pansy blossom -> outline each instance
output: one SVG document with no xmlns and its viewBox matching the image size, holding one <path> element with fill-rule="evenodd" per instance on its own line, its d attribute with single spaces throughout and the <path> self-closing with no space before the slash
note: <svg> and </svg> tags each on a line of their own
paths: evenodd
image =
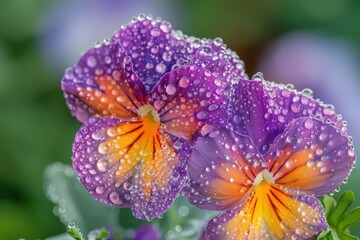
<svg viewBox="0 0 360 240">
<path fill-rule="evenodd" d="M 198 140 L 189 162 L 190 184 L 183 191 L 191 203 L 203 209 L 225 211 L 209 222 L 205 234 L 208 239 L 312 239 L 328 227 L 326 222 L 321 204 L 316 197 L 333 192 L 347 178 L 355 163 L 355 154 L 344 123 L 339 116 L 335 114 L 333 107 L 312 98 L 310 90 L 299 92 L 283 85 L 267 82 L 259 75 L 253 80 L 241 80 L 232 87 L 233 95 L 229 104 L 230 120 L 230 127 L 213 132 Z"/>
<path fill-rule="evenodd" d="M 73 151 L 73 165 L 80 180 L 93 196 L 101 202 L 119 207 L 131 207 L 134 216 L 143 219 L 153 218 L 165 212 L 176 198 L 186 179 L 186 162 L 190 152 L 190 144 L 199 136 L 207 133 L 226 122 L 225 96 L 222 91 L 230 81 L 233 73 L 244 76 L 242 63 L 234 53 L 226 49 L 221 40 L 202 40 L 184 35 L 180 32 L 172 30 L 170 23 L 141 15 L 119 31 L 111 38 L 87 51 L 75 66 L 67 70 L 62 80 L 62 87 L 69 107 L 73 115 L 84 124 L 76 135 Z"/>
</svg>

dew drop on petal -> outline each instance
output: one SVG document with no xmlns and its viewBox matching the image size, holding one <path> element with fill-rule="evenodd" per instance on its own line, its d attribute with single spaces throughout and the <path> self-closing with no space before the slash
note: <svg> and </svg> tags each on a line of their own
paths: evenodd
<svg viewBox="0 0 360 240">
<path fill-rule="evenodd" d="M 102 159 L 98 160 L 97 164 L 97 168 L 100 172 L 104 172 L 108 169 L 109 165 L 109 163 L 107 159 Z"/>
<path fill-rule="evenodd" d="M 100 140 L 102 136 L 100 132 L 93 132 L 92 135 L 91 135 L 94 140 Z"/>
<path fill-rule="evenodd" d="M 109 194 L 109 198 L 112 203 L 118 205 L 122 205 L 123 203 L 121 199 L 120 200 L 119 196 L 117 192 L 112 192 Z"/>
<path fill-rule="evenodd" d="M 167 85 L 166 89 L 166 93 L 170 95 L 174 95 L 176 92 L 176 87 L 172 84 L 168 84 L 170 85 Z"/>
<path fill-rule="evenodd" d="M 174 142 L 174 148 L 177 150 L 181 148 L 183 144 L 182 141 L 178 140 Z"/>
<path fill-rule="evenodd" d="M 188 77 L 184 76 L 180 78 L 179 83 L 179 87 L 186 88 L 189 86 L 189 81 Z"/>
<path fill-rule="evenodd" d="M 292 103 L 290 106 L 291 111 L 295 113 L 301 112 L 300 111 L 300 105 L 297 103 Z"/>
<path fill-rule="evenodd" d="M 160 64 L 157 64 L 155 68 L 156 72 L 160 73 L 161 74 L 165 72 L 166 70 L 166 65 L 162 63 L 158 63 Z"/>
<path fill-rule="evenodd" d="M 206 118 L 207 114 L 207 112 L 203 111 L 199 111 L 196 115 L 197 118 L 201 120 Z"/>
<path fill-rule="evenodd" d="M 321 141 L 325 141 L 327 137 L 327 134 L 325 133 L 321 133 L 319 136 L 319 140 Z"/>
<path fill-rule="evenodd" d="M 87 65 L 92 68 L 94 68 L 96 66 L 97 62 L 96 58 L 93 56 L 89 56 L 87 59 Z"/>
<path fill-rule="evenodd" d="M 165 51 L 164 53 L 163 51 L 162 57 L 164 61 L 170 62 L 172 58 L 172 53 L 167 51 Z"/>
<path fill-rule="evenodd" d="M 154 103 L 154 106 L 156 110 L 157 110 L 161 109 L 164 105 L 164 102 L 160 100 L 156 100 Z"/>
<path fill-rule="evenodd" d="M 308 88 L 304 88 L 302 91 L 303 94 L 309 97 L 313 97 L 313 91 L 312 90 Z"/>
<path fill-rule="evenodd" d="M 125 181 L 123 185 L 124 189 L 128 191 L 132 190 L 133 188 L 133 184 L 131 182 Z"/>
<path fill-rule="evenodd" d="M 104 187 L 101 186 L 97 186 L 95 190 L 95 191 L 97 194 L 101 194 L 105 192 L 105 191 Z"/>
<path fill-rule="evenodd" d="M 355 155 L 354 151 L 351 149 L 348 150 L 348 154 L 350 157 L 354 157 Z"/>
<path fill-rule="evenodd" d="M 160 36 L 161 32 L 160 29 L 154 28 L 150 31 L 151 36 L 156 37 Z"/>
<path fill-rule="evenodd" d="M 214 126 L 206 124 L 206 125 L 203 126 L 200 131 L 201 135 L 204 136 L 213 131 L 216 129 Z"/>
<path fill-rule="evenodd" d="M 218 109 L 219 106 L 218 105 L 214 103 L 215 104 L 212 104 L 207 108 L 211 111 L 216 111 L 214 110 Z"/>
<path fill-rule="evenodd" d="M 106 143 L 101 143 L 98 148 L 98 152 L 102 154 L 106 154 L 108 152 L 109 148 Z"/>
<path fill-rule="evenodd" d="M 160 28 L 163 32 L 168 33 L 171 29 L 171 24 L 169 23 L 164 21 L 160 26 Z"/>
<path fill-rule="evenodd" d="M 307 129 L 311 129 L 313 126 L 313 120 L 311 119 L 307 119 L 304 124 L 305 128 Z"/>
</svg>

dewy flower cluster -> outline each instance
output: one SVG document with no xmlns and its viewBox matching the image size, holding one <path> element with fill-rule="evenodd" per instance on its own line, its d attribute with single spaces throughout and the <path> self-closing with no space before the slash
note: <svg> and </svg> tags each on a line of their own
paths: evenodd
<svg viewBox="0 0 360 240">
<path fill-rule="evenodd" d="M 298 92 L 290 87 L 268 82 L 258 75 L 249 80 L 244 72 L 242 61 L 218 38 L 213 40 L 190 37 L 172 29 L 169 23 L 141 15 L 111 37 L 87 51 L 75 66 L 67 70 L 62 80 L 62 86 L 68 106 L 75 117 L 84 124 L 76 135 L 73 147 L 73 165 L 80 180 L 92 195 L 101 202 L 119 207 L 130 207 L 135 217 L 142 219 L 149 219 L 159 216 L 168 209 L 182 190 L 191 203 L 202 209 L 225 211 L 210 222 L 206 230 L 206 236 L 210 239 L 311 239 L 327 228 L 322 207 L 316 197 L 329 193 L 338 187 L 348 176 L 355 163 L 355 155 L 346 130 L 346 125 L 332 107 L 312 98 L 310 91 Z"/>
</svg>

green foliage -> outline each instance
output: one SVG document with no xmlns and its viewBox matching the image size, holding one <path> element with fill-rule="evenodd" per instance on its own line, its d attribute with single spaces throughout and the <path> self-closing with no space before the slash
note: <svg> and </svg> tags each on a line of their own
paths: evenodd
<svg viewBox="0 0 360 240">
<path fill-rule="evenodd" d="M 55 214 L 59 216 L 60 220 L 66 225 L 75 222 L 84 232 L 88 232 L 94 229 L 105 226 L 118 226 L 118 221 L 119 209 L 105 205 L 95 200 L 79 182 L 73 169 L 69 166 L 59 163 L 54 163 L 47 167 L 44 175 L 45 183 L 45 189 L 47 197 L 56 205 L 54 209 Z"/>
<path fill-rule="evenodd" d="M 323 199 L 323 203 L 325 210 L 327 222 L 328 222 L 330 229 L 321 233 L 316 239 L 323 240 L 359 240 L 359 238 L 350 234 L 350 228 L 360 223 L 360 207 L 347 211 L 355 199 L 354 193 L 350 191 L 345 191 L 339 198 L 337 202 L 333 197 L 329 196 L 325 196 Z"/>
<path fill-rule="evenodd" d="M 68 226 L 68 228 L 67 233 L 76 240 L 85 240 L 85 237 L 84 239 L 83 235 L 80 230 L 75 224 L 76 223 L 70 223 Z"/>
<path fill-rule="evenodd" d="M 180 196 L 174 203 L 170 209 L 165 213 L 163 217 L 155 220 L 159 226 L 166 238 L 176 240 L 186 239 L 187 240 L 194 239 L 192 240 L 198 239 L 202 233 L 202 231 L 210 219 L 218 213 L 218 212 L 201 210 L 192 205 L 187 201 L 185 197 Z"/>
</svg>

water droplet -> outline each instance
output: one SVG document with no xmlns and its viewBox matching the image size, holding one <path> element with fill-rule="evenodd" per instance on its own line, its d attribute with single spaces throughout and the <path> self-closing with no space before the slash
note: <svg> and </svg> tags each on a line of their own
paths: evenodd
<svg viewBox="0 0 360 240">
<path fill-rule="evenodd" d="M 215 104 L 211 104 L 208 108 L 210 111 L 214 111 L 220 107 L 218 105 L 214 103 Z"/>
<path fill-rule="evenodd" d="M 116 192 L 112 192 L 109 194 L 109 198 L 112 203 L 116 205 L 122 205 L 123 203 L 123 202 L 119 197 L 118 193 Z"/>
<path fill-rule="evenodd" d="M 327 137 L 327 134 L 325 133 L 321 133 L 319 136 L 319 140 L 321 141 L 325 141 Z"/>
<path fill-rule="evenodd" d="M 70 229 L 74 229 L 76 226 L 74 222 L 70 222 L 68 225 L 69 230 Z"/>
<path fill-rule="evenodd" d="M 312 119 L 307 119 L 304 124 L 305 128 L 307 129 L 311 129 L 312 128 L 314 123 Z"/>
<path fill-rule="evenodd" d="M 257 80 L 260 81 L 258 80 L 263 81 L 264 79 L 264 77 L 262 73 L 261 72 L 257 72 L 257 73 L 253 75 L 251 79 L 253 80 Z"/>
<path fill-rule="evenodd" d="M 131 182 L 125 181 L 123 185 L 124 189 L 128 191 L 132 190 L 133 188 L 133 184 Z"/>
<path fill-rule="evenodd" d="M 191 45 L 193 48 L 199 48 L 201 46 L 201 42 L 200 39 L 195 38 L 192 42 Z"/>
<path fill-rule="evenodd" d="M 308 88 L 304 88 L 302 91 L 303 94 L 308 97 L 313 97 L 313 91 L 312 90 Z"/>
<path fill-rule="evenodd" d="M 317 149 L 316 152 L 316 154 L 320 156 L 321 155 L 322 155 L 324 151 L 321 149 Z"/>
<path fill-rule="evenodd" d="M 181 148 L 183 144 L 184 143 L 180 140 L 176 140 L 178 141 L 175 141 L 174 146 L 175 149 L 177 150 Z"/>
<path fill-rule="evenodd" d="M 99 140 L 103 137 L 102 136 L 101 132 L 93 132 L 92 135 L 91 135 L 94 140 Z"/>
<path fill-rule="evenodd" d="M 171 28 L 171 24 L 165 21 L 164 20 L 160 26 L 160 28 L 163 32 L 167 33 L 170 32 Z"/>
<path fill-rule="evenodd" d="M 158 110 L 162 108 L 164 104 L 165 103 L 161 100 L 157 100 L 154 102 L 154 106 L 156 110 Z"/>
<path fill-rule="evenodd" d="M 348 154 L 350 157 L 354 157 L 355 155 L 354 151 L 351 149 L 348 150 Z"/>
<path fill-rule="evenodd" d="M 170 62 L 172 59 L 172 53 L 168 51 L 164 51 L 166 52 L 163 52 L 162 57 L 164 61 Z"/>
<path fill-rule="evenodd" d="M 96 58 L 93 56 L 89 56 L 87 59 L 87 65 L 92 68 L 94 68 L 96 66 L 97 62 Z"/>
<path fill-rule="evenodd" d="M 165 72 L 166 70 L 166 65 L 162 63 L 158 63 L 160 64 L 157 64 L 155 68 L 156 72 L 160 73 L 161 74 Z"/>
<path fill-rule="evenodd" d="M 100 172 L 104 172 L 107 171 L 108 167 L 109 167 L 109 163 L 107 159 L 101 159 L 99 160 L 98 160 L 97 164 L 97 168 Z"/>
<path fill-rule="evenodd" d="M 218 37 L 213 40 L 215 41 L 213 41 L 216 46 L 220 46 L 224 43 L 223 42 L 222 38 Z"/>
<path fill-rule="evenodd" d="M 170 84 L 168 85 L 167 85 L 166 89 L 166 93 L 170 95 L 174 95 L 176 92 L 176 87 L 174 85 Z"/>
<path fill-rule="evenodd" d="M 150 31 L 151 36 L 156 37 L 160 36 L 161 32 L 160 29 L 154 28 Z"/>
<path fill-rule="evenodd" d="M 106 64 L 110 64 L 111 62 L 111 58 L 108 56 L 106 56 L 104 60 Z"/>
<path fill-rule="evenodd" d="M 103 186 L 97 186 L 95 190 L 95 191 L 97 194 L 101 194 L 105 192 L 105 190 Z"/>
<path fill-rule="evenodd" d="M 206 124 L 207 125 L 205 125 L 201 128 L 200 132 L 202 135 L 203 136 L 204 136 L 209 133 L 215 130 L 216 128 L 214 126 Z"/>
<path fill-rule="evenodd" d="M 185 206 L 180 206 L 180 208 L 178 210 L 180 216 L 182 217 L 186 217 L 189 213 L 189 208 Z"/>
<path fill-rule="evenodd" d="M 326 115 L 330 116 L 334 114 L 335 112 L 335 107 L 333 105 L 329 104 L 328 105 L 327 104 L 323 110 L 324 115 Z"/>
<path fill-rule="evenodd" d="M 189 86 L 189 81 L 188 77 L 184 76 L 182 76 L 179 81 L 179 87 L 186 88 Z"/>
<path fill-rule="evenodd" d="M 207 112 L 203 111 L 199 111 L 196 115 L 197 118 L 201 120 L 204 119 L 205 119 L 206 115 L 207 117 Z"/>
</svg>

